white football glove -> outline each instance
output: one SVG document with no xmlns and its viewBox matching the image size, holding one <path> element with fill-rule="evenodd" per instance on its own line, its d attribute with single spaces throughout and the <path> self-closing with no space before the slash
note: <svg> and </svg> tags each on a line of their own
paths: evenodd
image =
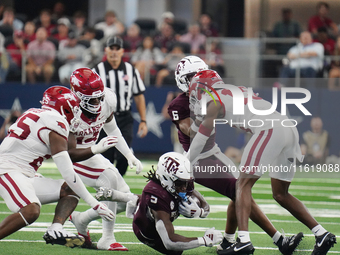
<svg viewBox="0 0 340 255">
<path fill-rule="evenodd" d="M 110 148 L 115 146 L 118 142 L 118 140 L 117 136 L 108 136 L 104 138 L 100 140 L 100 141 L 98 144 L 91 146 L 91 150 L 93 154 L 99 154 L 104 152 Z"/>
<path fill-rule="evenodd" d="M 133 169 L 134 166 L 136 166 L 136 174 L 138 174 L 143 170 L 143 166 L 141 162 L 131 153 L 127 155 L 126 158 L 128 160 L 128 164 L 131 169 Z"/>
<path fill-rule="evenodd" d="M 115 215 L 107 206 L 107 205 L 101 202 L 99 202 L 94 208 L 93 206 L 93 210 L 95 210 L 101 218 L 105 220 L 110 221 L 114 220 L 115 216 Z"/>
<path fill-rule="evenodd" d="M 190 218 L 197 218 L 201 217 L 202 214 L 203 216 L 204 210 L 204 209 L 199 207 L 192 197 L 188 196 L 188 201 L 181 201 L 179 204 L 179 213 L 185 217 Z"/>
<path fill-rule="evenodd" d="M 214 227 L 212 228 L 207 230 L 204 235 L 203 237 L 205 244 L 205 246 L 210 247 L 211 247 L 216 244 L 220 243 L 222 241 L 223 237 L 221 232 L 217 230 L 216 231 Z"/>
<path fill-rule="evenodd" d="M 113 192 L 112 189 L 104 187 L 100 187 L 97 191 L 96 196 L 95 194 L 95 198 L 99 201 L 111 201 L 112 199 Z"/>
</svg>

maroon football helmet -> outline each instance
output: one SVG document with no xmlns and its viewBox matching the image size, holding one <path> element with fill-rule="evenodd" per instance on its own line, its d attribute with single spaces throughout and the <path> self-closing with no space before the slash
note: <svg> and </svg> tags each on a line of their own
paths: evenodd
<svg viewBox="0 0 340 255">
<path fill-rule="evenodd" d="M 95 72 L 88 68 L 80 68 L 75 70 L 72 74 L 70 78 L 70 83 L 72 91 L 75 93 L 80 100 L 80 107 L 93 114 L 99 114 L 101 111 L 101 107 L 104 96 L 104 85 L 99 75 Z M 97 99 L 98 98 L 100 103 L 93 103 L 93 99 Z"/>
<path fill-rule="evenodd" d="M 63 116 L 66 118 L 67 122 L 71 125 L 72 121 L 77 114 L 77 111 L 79 111 L 79 100 L 71 90 L 65 87 L 61 86 L 55 86 L 48 88 L 43 94 L 43 98 L 41 102 L 42 106 L 43 109 L 50 108 L 51 108 L 57 111 Z"/>
</svg>

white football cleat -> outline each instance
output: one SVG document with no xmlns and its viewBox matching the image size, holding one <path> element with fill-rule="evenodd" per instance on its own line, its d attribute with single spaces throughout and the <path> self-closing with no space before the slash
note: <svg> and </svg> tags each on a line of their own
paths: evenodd
<svg viewBox="0 0 340 255">
<path fill-rule="evenodd" d="M 83 245 L 84 248 L 92 248 L 92 242 L 87 225 L 83 224 L 79 221 L 79 216 L 80 212 L 74 211 L 70 216 L 69 221 L 73 223 L 76 228 L 79 235 L 79 236 L 83 237 L 85 241 Z"/>
<path fill-rule="evenodd" d="M 110 238 L 111 239 L 106 239 L 100 238 L 97 244 L 97 249 L 100 250 L 117 251 L 128 251 L 128 248 L 127 248 L 119 243 L 114 239 Z"/>
</svg>

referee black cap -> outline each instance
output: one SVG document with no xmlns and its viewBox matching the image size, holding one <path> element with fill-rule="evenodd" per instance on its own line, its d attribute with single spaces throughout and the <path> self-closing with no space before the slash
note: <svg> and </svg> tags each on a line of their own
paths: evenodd
<svg viewBox="0 0 340 255">
<path fill-rule="evenodd" d="M 106 46 L 109 47 L 113 46 L 115 45 L 121 47 L 119 48 L 123 48 L 123 40 L 120 38 L 116 36 L 115 36 L 108 38 L 108 39 L 106 43 Z"/>
</svg>

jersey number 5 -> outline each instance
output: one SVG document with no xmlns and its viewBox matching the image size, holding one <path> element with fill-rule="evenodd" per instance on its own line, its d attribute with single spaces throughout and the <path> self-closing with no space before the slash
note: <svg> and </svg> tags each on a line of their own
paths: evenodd
<svg viewBox="0 0 340 255">
<path fill-rule="evenodd" d="M 18 132 L 19 130 L 16 128 L 9 130 L 10 135 L 8 136 L 13 137 L 14 137 L 21 140 L 24 140 L 28 137 L 31 132 L 29 125 L 23 122 L 28 118 L 36 122 L 38 121 L 40 117 L 37 115 L 30 113 L 26 114 L 21 117 L 20 118 L 16 125 L 19 128 L 23 130 L 19 136 Z"/>
</svg>

